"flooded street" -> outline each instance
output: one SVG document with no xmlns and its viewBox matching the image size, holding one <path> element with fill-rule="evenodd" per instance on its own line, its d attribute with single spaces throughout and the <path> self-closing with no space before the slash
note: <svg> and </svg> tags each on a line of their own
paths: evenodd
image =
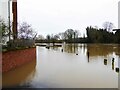
<svg viewBox="0 0 120 90">
<path fill-rule="evenodd" d="M 36 49 L 37 55 L 37 59 L 36 61 L 34 60 L 26 65 L 24 65 L 12 71 L 5 73 L 2 77 L 3 87 L 21 87 L 44 88 L 118 88 L 118 76 L 119 72 L 115 71 L 118 66 L 119 61 L 120 63 L 120 45 L 116 44 L 66 44 L 61 47 L 52 47 L 48 49 L 44 47 L 37 46 Z"/>
</svg>

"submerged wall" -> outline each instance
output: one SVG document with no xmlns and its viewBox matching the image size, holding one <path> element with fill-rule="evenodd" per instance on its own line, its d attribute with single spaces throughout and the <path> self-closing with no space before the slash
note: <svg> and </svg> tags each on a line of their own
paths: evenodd
<svg viewBox="0 0 120 90">
<path fill-rule="evenodd" d="M 19 50 L 4 52 L 2 54 L 2 72 L 7 72 L 16 68 L 24 64 L 26 64 L 31 61 L 34 60 L 36 60 L 36 48 L 27 48 L 29 49 Z"/>
</svg>

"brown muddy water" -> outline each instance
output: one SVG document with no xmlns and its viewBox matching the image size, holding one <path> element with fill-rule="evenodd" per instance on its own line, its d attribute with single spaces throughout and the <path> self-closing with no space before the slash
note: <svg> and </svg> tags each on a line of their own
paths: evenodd
<svg viewBox="0 0 120 90">
<path fill-rule="evenodd" d="M 34 88 L 118 88 L 118 78 L 119 72 L 115 71 L 118 66 L 119 68 L 118 63 L 120 63 L 120 45 L 116 44 L 63 44 L 63 46 L 61 47 L 52 47 L 49 49 L 42 47 L 37 46 L 36 50 L 37 54 L 37 60 L 33 60 L 33 61 L 16 69 L 6 73 L 2 74 L 2 85 L 4 88 L 7 87 L 17 87 L 21 88 L 25 87 Z M 62 53 L 62 49 L 63 47 L 63 51 Z"/>
</svg>

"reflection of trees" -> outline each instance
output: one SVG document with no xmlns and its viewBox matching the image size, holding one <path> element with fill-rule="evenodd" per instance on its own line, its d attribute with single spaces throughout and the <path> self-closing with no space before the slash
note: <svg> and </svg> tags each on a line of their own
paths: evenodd
<svg viewBox="0 0 120 90">
<path fill-rule="evenodd" d="M 80 44 L 79 46 L 79 50 L 82 51 L 83 49 L 83 53 L 85 53 L 87 48 L 87 44 Z"/>
<path fill-rule="evenodd" d="M 120 45 L 118 44 L 66 44 L 66 46 L 65 44 L 63 48 L 65 52 L 72 53 L 78 53 L 78 48 L 79 50 L 80 51 L 84 51 L 82 52 L 87 54 L 85 55 L 87 55 L 89 51 L 89 56 L 106 56 L 113 53 L 114 51 L 115 53 L 115 54 L 120 56 Z M 55 46 L 54 47 L 50 47 L 52 48 L 50 49 L 59 50 L 59 47 Z M 87 53 L 86 51 L 87 48 Z"/>
<path fill-rule="evenodd" d="M 87 47 L 87 51 L 88 51 L 90 56 L 108 56 L 106 55 L 113 53 L 114 51 L 117 55 L 118 54 L 120 53 L 120 45 L 117 45 L 113 44 L 115 45 L 109 44 L 111 45 L 103 44 L 88 44 Z"/>
<path fill-rule="evenodd" d="M 54 47 L 49 47 L 52 49 L 56 51 L 60 49 L 59 48 L 58 46 L 52 46 Z"/>
<path fill-rule="evenodd" d="M 66 44 L 64 47 L 64 51 L 70 53 L 77 53 L 78 51 L 78 44 Z"/>
<path fill-rule="evenodd" d="M 116 45 L 118 47 L 114 48 L 115 52 L 115 54 L 119 56 L 120 58 L 120 44 Z"/>
</svg>

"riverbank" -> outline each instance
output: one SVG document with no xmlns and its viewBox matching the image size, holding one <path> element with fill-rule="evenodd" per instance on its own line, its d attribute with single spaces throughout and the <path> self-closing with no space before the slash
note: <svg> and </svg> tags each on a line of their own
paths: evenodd
<svg viewBox="0 0 120 90">
<path fill-rule="evenodd" d="M 21 50 L 19 50 L 4 52 L 2 54 L 2 71 L 0 71 L 4 73 L 14 69 L 21 66 L 21 65 L 26 64 L 31 61 L 34 60 L 36 60 L 36 48 L 35 47 L 33 48 L 29 48 Z"/>
</svg>

